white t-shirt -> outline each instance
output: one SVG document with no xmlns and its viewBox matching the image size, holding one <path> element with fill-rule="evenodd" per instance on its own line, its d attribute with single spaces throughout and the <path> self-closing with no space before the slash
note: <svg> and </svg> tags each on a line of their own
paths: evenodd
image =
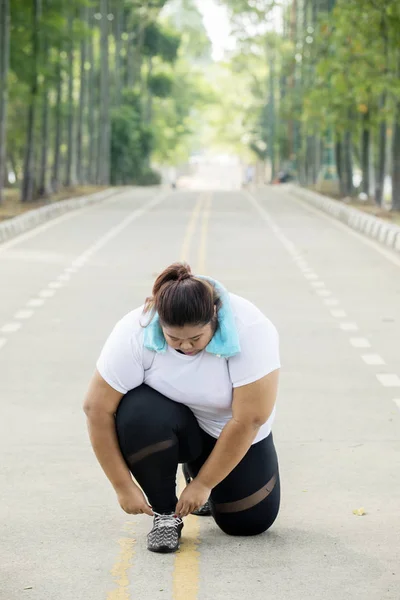
<svg viewBox="0 0 400 600">
<path fill-rule="evenodd" d="M 165 353 L 155 353 L 144 347 L 143 323 L 146 318 L 142 316 L 143 306 L 130 312 L 117 323 L 106 342 L 97 363 L 97 369 L 105 381 L 113 388 L 123 394 L 144 383 L 163 394 L 170 399 L 188 406 L 194 414 L 201 428 L 213 437 L 218 438 L 226 424 L 232 417 L 233 388 L 247 385 L 260 379 L 280 367 L 279 348 L 279 340 L 276 328 L 252 303 L 236 295 L 229 294 L 240 342 L 241 352 L 232 358 L 226 359 L 204 351 L 193 356 L 184 355 L 169 347 Z M 253 443 L 260 441 L 269 435 L 275 414 L 275 407 L 269 420 L 263 425 Z"/>
</svg>

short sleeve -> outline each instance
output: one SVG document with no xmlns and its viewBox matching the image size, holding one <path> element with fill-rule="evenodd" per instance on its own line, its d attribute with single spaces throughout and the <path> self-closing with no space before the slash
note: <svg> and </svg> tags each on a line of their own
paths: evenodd
<svg viewBox="0 0 400 600">
<path fill-rule="evenodd" d="M 141 350 L 138 346 L 138 342 L 133 332 L 131 324 L 132 320 L 129 314 L 120 321 L 116 325 L 106 341 L 96 365 L 97 370 L 106 382 L 117 391 L 124 394 L 130 390 L 142 384 L 144 380 L 144 371 L 141 356 Z"/>
<path fill-rule="evenodd" d="M 255 382 L 275 370 L 280 368 L 279 343 L 279 337 L 275 326 L 265 317 L 254 323 L 245 327 L 239 333 L 240 338 L 241 352 L 237 355 L 229 359 L 229 370 L 232 383 L 234 388 L 246 385 Z"/>
</svg>

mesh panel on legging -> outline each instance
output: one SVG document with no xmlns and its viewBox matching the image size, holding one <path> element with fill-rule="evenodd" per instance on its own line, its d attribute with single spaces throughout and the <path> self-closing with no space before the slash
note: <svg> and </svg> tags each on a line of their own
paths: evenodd
<svg viewBox="0 0 400 600">
<path fill-rule="evenodd" d="M 218 485 L 211 492 L 210 504 L 213 516 L 219 527 L 226 533 L 230 535 L 244 536 L 257 535 L 269 529 L 278 515 L 280 503 L 280 485 L 278 461 L 273 441 L 273 437 L 271 433 L 269 436 L 251 447 L 245 456 L 231 473 Z M 196 476 L 206 459 L 212 451 L 217 441 L 202 431 L 203 449 L 201 456 L 188 464 L 188 469 L 192 477 Z"/>
</svg>

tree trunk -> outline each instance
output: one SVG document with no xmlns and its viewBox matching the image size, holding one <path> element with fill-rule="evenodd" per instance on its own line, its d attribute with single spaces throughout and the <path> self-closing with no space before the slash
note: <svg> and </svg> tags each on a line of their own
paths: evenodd
<svg viewBox="0 0 400 600">
<path fill-rule="evenodd" d="M 48 197 L 50 194 L 50 188 L 48 180 L 48 158 L 49 136 L 49 106 L 48 83 L 48 79 L 46 76 L 43 83 L 42 113 L 41 150 L 41 156 L 39 174 L 39 186 L 38 193 L 39 197 Z M 43 60 L 47 65 L 48 47 L 48 42 L 46 34 L 42 33 L 43 38 L 42 55 Z M 43 7 L 45 12 L 47 8 L 47 3 L 45 0 Z"/>
<path fill-rule="evenodd" d="M 377 167 L 375 175 L 375 201 L 378 206 L 382 206 L 383 200 L 386 165 L 387 137 L 387 124 L 385 116 L 385 112 L 387 95 L 387 91 L 385 89 L 381 94 L 379 106 L 379 114 L 382 115 L 382 119 L 380 123 L 379 131 L 378 154 Z M 386 7 L 384 4 L 382 7 L 380 28 L 381 38 L 383 42 L 383 47 L 385 59 L 385 69 L 384 73 L 386 78 L 390 68 L 389 61 L 389 38 L 388 25 L 386 15 Z"/>
<path fill-rule="evenodd" d="M 392 210 L 400 211 L 400 102 L 396 102 L 396 106 L 395 121 L 393 131 L 392 162 Z"/>
<path fill-rule="evenodd" d="M 276 133 L 275 124 L 276 120 L 275 109 L 275 62 L 276 56 L 274 47 L 269 51 L 269 65 L 270 69 L 269 76 L 269 144 L 269 155 L 271 166 L 271 181 L 275 180 L 276 172 L 276 167 L 275 144 Z"/>
<path fill-rule="evenodd" d="M 96 177 L 96 161 L 95 150 L 97 146 L 97 141 L 95 117 L 95 108 L 97 99 L 96 94 L 96 88 L 97 90 L 95 75 L 94 52 L 93 44 L 94 45 L 93 37 L 91 35 L 88 46 L 88 61 L 90 64 L 89 78 L 88 95 L 88 133 L 89 137 L 88 160 L 88 166 L 87 179 L 89 183 L 95 183 Z"/>
<path fill-rule="evenodd" d="M 55 130 L 54 153 L 54 157 L 52 179 L 52 189 L 56 192 L 58 191 L 60 182 L 60 156 L 61 148 L 62 126 L 62 80 L 61 49 L 59 53 L 56 72 L 56 94 L 55 117 Z"/>
<path fill-rule="evenodd" d="M 350 130 L 346 130 L 343 141 L 343 175 L 345 196 L 352 196 L 354 191 L 353 182 L 353 171 L 352 148 L 352 135 Z"/>
<path fill-rule="evenodd" d="M 379 131 L 378 154 L 376 174 L 375 195 L 375 200 L 378 206 L 382 206 L 383 198 L 386 163 L 387 132 L 387 123 L 385 118 L 380 122 Z M 384 112 L 386 101 L 386 93 L 381 94 L 379 110 L 380 114 Z"/>
<path fill-rule="evenodd" d="M 340 139 L 337 134 L 335 145 L 335 154 L 336 168 L 338 175 L 339 179 L 340 195 L 345 198 L 346 194 L 345 185 L 343 174 L 343 142 L 341 138 Z"/>
<path fill-rule="evenodd" d="M 43 93 L 42 120 L 42 128 L 41 139 L 42 147 L 40 167 L 39 185 L 38 196 L 47 198 L 51 192 L 50 186 L 48 180 L 48 158 L 49 136 L 49 106 L 48 91 L 46 88 Z M 45 87 L 47 84 L 45 81 Z"/>
<path fill-rule="evenodd" d="M 130 89 L 134 87 L 135 79 L 135 46 L 134 33 L 129 31 L 126 50 L 126 62 L 125 83 L 126 87 Z"/>
<path fill-rule="evenodd" d="M 35 185 L 35 127 L 37 107 L 38 87 L 38 74 L 39 34 L 39 30 L 40 0 L 33 0 L 32 9 L 33 9 L 32 32 L 32 69 L 28 115 L 27 135 L 25 159 L 24 164 L 24 174 L 21 193 L 21 202 L 30 202 L 34 199 Z"/>
<path fill-rule="evenodd" d="M 83 167 L 83 148 L 84 126 L 84 117 L 87 86 L 86 68 L 85 70 L 87 51 L 87 41 L 85 36 L 81 41 L 80 54 L 80 85 L 77 134 L 77 150 L 76 154 L 77 158 L 76 165 L 76 174 L 78 183 L 82 184 L 85 178 L 85 171 Z M 88 21 L 88 8 L 86 7 L 81 10 L 81 18 L 84 24 L 86 25 Z"/>
<path fill-rule="evenodd" d="M 121 58 L 122 44 L 123 13 L 123 8 L 120 2 L 118 2 L 115 11 L 115 61 L 114 84 L 115 91 L 114 96 L 114 106 L 120 106 L 121 102 L 122 82 L 122 62 Z"/>
<path fill-rule="evenodd" d="M 67 157 L 66 164 L 65 183 L 66 187 L 69 187 L 75 183 L 73 172 L 73 151 L 74 113 L 73 101 L 74 83 L 74 76 L 73 71 L 74 57 L 73 34 L 73 28 L 74 18 L 72 13 L 70 13 L 68 21 L 68 36 L 69 40 L 68 57 L 68 107 L 67 130 Z"/>
<path fill-rule="evenodd" d="M 8 95 L 8 82 L 10 33 L 10 13 L 9 0 L 0 0 L 0 82 L 1 86 L 0 101 L 0 205 L 3 200 L 3 189 L 7 183 L 6 152 L 6 133 L 7 117 Z"/>
<path fill-rule="evenodd" d="M 153 116 L 153 95 L 151 89 L 151 83 L 150 85 L 153 69 L 153 60 L 150 55 L 147 60 L 148 67 L 147 72 L 147 97 L 144 98 L 144 104 L 143 109 L 146 116 L 146 122 L 149 126 L 151 124 Z"/>
<path fill-rule="evenodd" d="M 370 162 L 369 158 L 370 154 L 370 139 L 369 116 L 369 111 L 363 117 L 362 143 L 361 156 L 362 180 L 362 192 L 369 196 L 370 192 Z"/>
<path fill-rule="evenodd" d="M 108 21 L 107 17 L 108 9 L 108 0 L 100 0 L 101 22 L 101 37 L 100 58 L 101 62 L 100 77 L 100 132 L 99 155 L 97 174 L 97 180 L 100 185 L 109 185 L 110 145 L 110 125 L 109 102 L 109 59 L 108 36 Z"/>
</svg>

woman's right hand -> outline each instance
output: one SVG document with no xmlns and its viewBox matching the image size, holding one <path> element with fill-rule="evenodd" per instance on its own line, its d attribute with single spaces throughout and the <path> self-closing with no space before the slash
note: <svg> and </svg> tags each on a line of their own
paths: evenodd
<svg viewBox="0 0 400 600">
<path fill-rule="evenodd" d="M 117 495 L 120 506 L 126 513 L 134 515 L 141 514 L 146 514 L 150 516 L 154 516 L 152 509 L 149 505 L 141 489 L 132 482 L 132 484 L 129 488 L 117 491 Z"/>
</svg>

